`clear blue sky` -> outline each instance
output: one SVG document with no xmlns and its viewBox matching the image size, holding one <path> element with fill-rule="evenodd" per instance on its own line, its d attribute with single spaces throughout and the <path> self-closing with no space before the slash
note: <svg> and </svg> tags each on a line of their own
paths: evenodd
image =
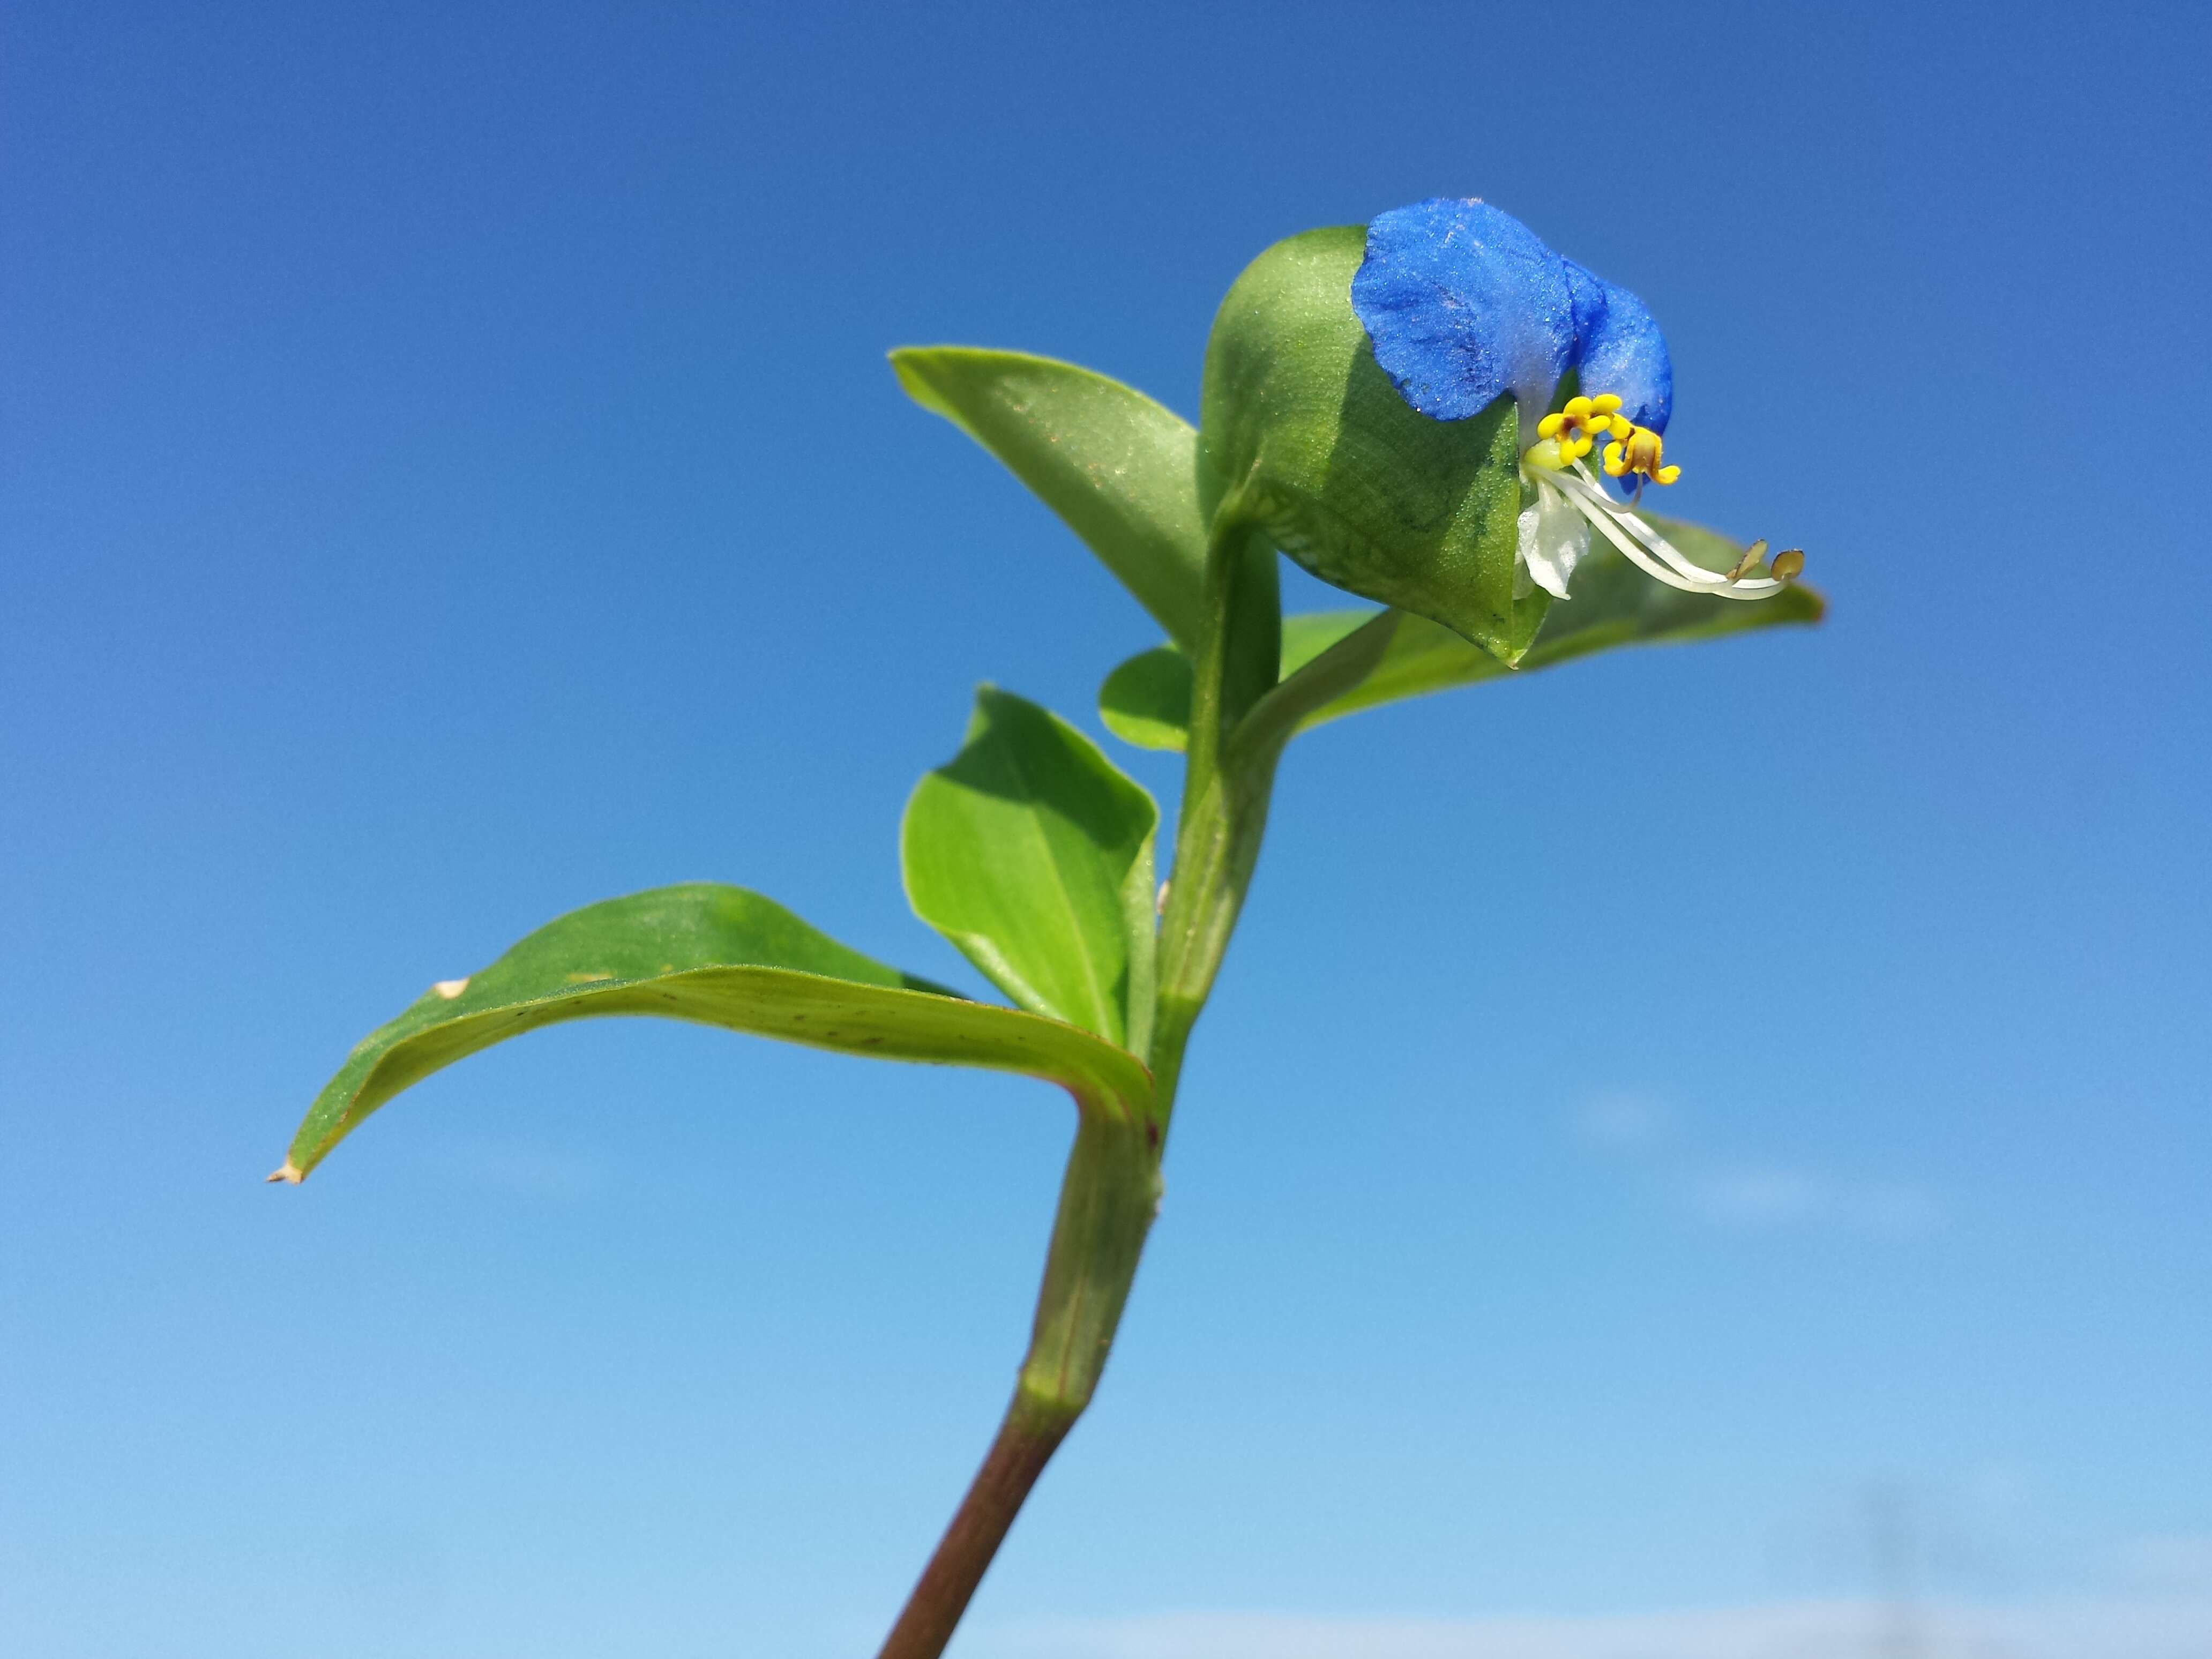
<svg viewBox="0 0 2212 1659">
<path fill-rule="evenodd" d="M 1806 548 L 1830 625 L 1688 651 L 1624 654 L 1362 717 L 1293 750 L 1257 891 L 1188 1073 L 1164 1208 L 1107 1382 L 985 1587 L 971 1651 L 1027 1622 L 1220 1612 L 1337 1620 L 1623 1613 L 1865 1592 L 1876 1498 L 1913 1516 L 1910 1554 L 1929 1595 L 2119 1596 L 2212 1555 L 2212 1070 L 2206 526 L 2211 30 L 2200 7 L 2119 8 L 143 6 L 22 0 L 0 65 L 0 1626 L 24 1659 L 817 1657 L 871 1651 L 989 1436 L 1024 1339 L 1069 1121 L 1056 1094 L 1018 1081 L 875 1066 L 682 1026 L 596 1021 L 495 1050 L 404 1097 L 298 1191 L 262 1186 L 312 1093 L 369 1027 L 562 909 L 678 878 L 750 884 L 875 955 L 974 985 L 900 895 L 896 815 L 988 677 L 1085 720 L 1103 672 L 1156 633 L 1066 532 L 968 441 L 899 395 L 882 355 L 899 343 L 969 341 L 1074 358 L 1192 412 L 1211 311 L 1244 261 L 1277 237 L 1440 193 L 1482 194 L 1652 306 L 1674 351 L 1679 513 Z"/>
</svg>

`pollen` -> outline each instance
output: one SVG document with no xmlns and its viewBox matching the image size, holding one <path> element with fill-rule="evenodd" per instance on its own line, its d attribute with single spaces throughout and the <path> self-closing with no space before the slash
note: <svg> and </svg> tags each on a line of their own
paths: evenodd
<svg viewBox="0 0 2212 1659">
<path fill-rule="evenodd" d="M 1608 476 L 1618 478 L 1634 475 L 1639 491 L 1645 481 L 1670 485 L 1680 477 L 1680 466 L 1663 465 L 1663 441 L 1658 432 L 1616 420 L 1613 424 L 1621 435 L 1606 446 L 1602 467 Z"/>
<path fill-rule="evenodd" d="M 1602 394 L 1595 398 L 1579 396 L 1570 398 L 1560 410 L 1545 416 L 1537 427 L 1539 439 L 1553 441 L 1565 462 L 1589 454 L 1595 438 L 1617 429 L 1626 434 L 1634 428 L 1618 415 L 1623 399 L 1613 394 Z"/>
</svg>

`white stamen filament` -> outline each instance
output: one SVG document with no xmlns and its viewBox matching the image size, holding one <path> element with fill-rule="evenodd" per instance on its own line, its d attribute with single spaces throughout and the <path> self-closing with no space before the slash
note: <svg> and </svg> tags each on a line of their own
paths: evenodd
<svg viewBox="0 0 2212 1659">
<path fill-rule="evenodd" d="M 1540 488 L 1547 486 L 1557 489 L 1639 568 L 1662 582 L 1682 591 L 1743 600 L 1760 599 L 1778 592 L 1790 584 L 1770 577 L 1730 581 L 1725 573 L 1711 571 L 1691 562 L 1647 522 L 1608 496 L 1586 476 L 1579 461 L 1571 471 L 1530 470 Z"/>
</svg>

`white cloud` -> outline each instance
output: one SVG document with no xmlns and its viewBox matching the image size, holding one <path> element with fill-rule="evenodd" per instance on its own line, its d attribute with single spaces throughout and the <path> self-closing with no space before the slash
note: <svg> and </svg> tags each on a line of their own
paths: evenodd
<svg viewBox="0 0 2212 1659">
<path fill-rule="evenodd" d="M 1825 1196 L 1817 1182 L 1802 1172 L 1771 1168 L 1733 1170 L 1699 1174 L 1686 1183 L 1694 1204 L 1708 1218 L 1731 1224 L 1751 1226 L 1786 1224 L 1807 1220 L 1824 1206 Z"/>
<path fill-rule="evenodd" d="M 1927 1192 L 1908 1185 L 1850 1181 L 1784 1167 L 1714 1168 L 1685 1174 L 1681 1188 L 1694 1209 L 1704 1218 L 1720 1224 L 1750 1228 L 1827 1224 L 1888 1237 L 1917 1237 L 1936 1230 L 1945 1219 L 1942 1206 Z"/>
<path fill-rule="evenodd" d="M 1572 1114 L 1573 1132 L 1587 1147 L 1638 1170 L 1665 1200 L 1711 1224 L 1741 1230 L 1824 1227 L 1887 1238 L 1917 1238 L 1939 1230 L 1948 1220 L 1944 1206 L 1930 1192 L 1909 1183 L 1864 1181 L 1802 1168 L 1732 1159 L 1682 1144 L 1677 1116 L 1665 1103 L 1641 1091 L 1611 1091 L 1589 1098 Z"/>
<path fill-rule="evenodd" d="M 606 1186 L 609 1171 L 594 1158 L 554 1146 L 520 1140 L 477 1136 L 456 1136 L 436 1148 L 431 1155 L 435 1169 L 446 1177 L 478 1188 L 495 1189 L 527 1199 L 571 1203 L 594 1196 Z"/>
<path fill-rule="evenodd" d="M 1611 1152 L 1645 1151 L 1659 1146 L 1669 1137 L 1674 1123 L 1671 1109 L 1647 1095 L 1623 1091 L 1602 1094 L 1586 1102 L 1577 1115 L 1576 1126 L 1581 1138 L 1592 1146 Z"/>
<path fill-rule="evenodd" d="M 1908 1614 L 1863 1601 L 1805 1601 L 1758 1607 L 1594 1617 L 1500 1616 L 1449 1620 L 1310 1619 L 1264 1614 L 1185 1614 L 1116 1620 L 1036 1623 L 977 1630 L 962 1650 L 976 1659 L 1865 1659 L 1895 1654 L 1917 1659 L 2206 1659 L 2212 1655 L 2212 1597 L 2055 1601 L 2011 1604 L 1938 1603 Z"/>
<path fill-rule="evenodd" d="M 2212 1535 L 2149 1538 L 2137 1541 L 2127 1551 L 2130 1576 L 2137 1582 L 2161 1589 L 2197 1592 L 2212 1597 Z"/>
</svg>

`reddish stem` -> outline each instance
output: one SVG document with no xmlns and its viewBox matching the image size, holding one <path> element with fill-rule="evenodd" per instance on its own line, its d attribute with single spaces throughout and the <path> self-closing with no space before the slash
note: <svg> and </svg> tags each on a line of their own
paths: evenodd
<svg viewBox="0 0 2212 1659">
<path fill-rule="evenodd" d="M 1073 1422 L 1073 1417 L 1038 1411 L 1018 1396 L 979 1472 L 880 1651 L 878 1659 L 939 1659 L 1020 1508 Z"/>
</svg>

